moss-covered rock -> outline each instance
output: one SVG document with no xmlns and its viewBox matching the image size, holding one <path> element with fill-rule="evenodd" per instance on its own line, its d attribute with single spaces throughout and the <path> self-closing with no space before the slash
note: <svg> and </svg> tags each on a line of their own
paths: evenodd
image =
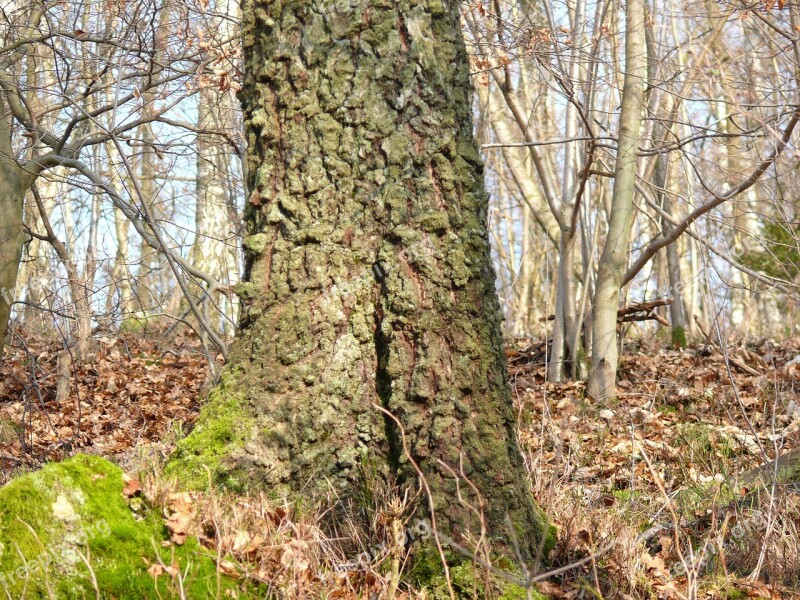
<svg viewBox="0 0 800 600">
<path fill-rule="evenodd" d="M 189 598 L 218 598 L 235 589 L 237 597 L 247 597 L 248 592 L 231 579 L 217 576 L 216 559 L 191 538 L 182 546 L 164 544 L 165 532 L 161 516 L 156 509 L 134 517 L 123 493 L 122 472 L 118 467 L 99 457 L 80 455 L 60 463 L 52 463 L 37 472 L 22 476 L 0 489 L 0 584 L 11 598 L 60 598 L 67 599 L 95 597 L 123 599 L 162 598 L 176 597 L 177 581 L 167 573 L 155 578 L 147 571 L 153 563 L 158 564 L 156 552 L 170 569 L 175 566 L 182 573 L 185 596 Z"/>
</svg>

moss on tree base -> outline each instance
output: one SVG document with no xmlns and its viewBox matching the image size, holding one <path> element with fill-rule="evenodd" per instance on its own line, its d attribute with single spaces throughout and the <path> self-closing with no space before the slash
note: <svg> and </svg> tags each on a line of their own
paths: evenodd
<svg viewBox="0 0 800 600">
<path fill-rule="evenodd" d="M 150 565 L 158 562 L 155 552 L 160 552 L 164 565 L 176 565 L 185 576 L 183 583 L 186 598 L 223 598 L 227 590 L 238 589 L 238 597 L 248 597 L 248 591 L 226 576 L 218 579 L 215 558 L 190 537 L 183 546 L 161 546 L 166 534 L 160 514 L 154 510 L 137 520 L 124 498 L 122 472 L 118 467 L 100 457 L 79 455 L 60 463 L 52 463 L 37 472 L 22 476 L 0 489 L 0 589 L 5 588 L 4 596 L 12 598 L 47 598 L 68 599 L 97 597 L 122 599 L 163 598 L 176 597 L 176 581 L 166 573 L 156 578 L 147 572 Z"/>
<path fill-rule="evenodd" d="M 197 599 L 231 597 L 244 599 L 266 597 L 260 587 L 218 575 L 214 555 L 203 548 L 191 537 L 181 546 L 166 544 L 168 536 L 159 510 L 154 508 L 134 515 L 123 493 L 124 483 L 121 469 L 106 460 L 95 456 L 78 455 L 61 463 L 51 463 L 40 471 L 19 477 L 0 489 L 0 585 L 6 597 L 37 599 L 109 598 L 128 599 L 181 597 L 176 579 L 164 573 L 155 579 L 147 569 L 159 563 L 157 551 L 164 565 L 177 568 L 183 575 L 184 597 Z M 446 546 L 451 583 L 458 598 L 484 597 L 487 593 L 504 600 L 528 598 L 525 588 L 506 578 L 488 573 L 468 557 Z M 415 567 L 406 582 L 419 589 L 427 589 L 430 598 L 450 598 L 447 583 L 438 553 L 429 543 L 414 550 Z M 513 561 L 497 561 L 513 577 L 517 571 Z M 554 542 L 554 529 L 550 527 L 546 546 Z M 544 597 L 533 591 L 534 599 Z M 180 463 L 173 461 L 176 470 Z"/>
<path fill-rule="evenodd" d="M 512 561 L 499 560 L 495 561 L 494 570 L 490 571 L 461 554 L 445 550 L 445 557 L 449 566 L 450 587 L 457 598 L 497 598 L 497 600 L 546 600 L 547 597 L 541 594 L 531 587 L 529 595 L 524 583 L 524 575 Z M 410 579 L 414 587 L 426 590 L 429 600 L 451 600 L 450 591 L 440 554 L 433 544 L 427 544 L 418 549 L 415 554 L 413 568 L 410 574 Z"/>
<path fill-rule="evenodd" d="M 687 344 L 685 330 L 683 327 L 677 326 L 679 327 L 673 327 L 671 332 L 671 336 L 673 347 L 678 348 L 685 348 Z"/>
<path fill-rule="evenodd" d="M 244 395 L 240 390 L 239 374 L 229 369 L 208 397 L 190 435 L 181 440 L 166 467 L 166 475 L 175 477 L 183 489 L 206 489 L 209 484 L 220 485 L 233 490 L 241 490 L 247 486 L 246 476 L 237 465 L 237 456 L 242 454 L 249 438 L 254 437 L 255 419 L 246 412 Z"/>
</svg>

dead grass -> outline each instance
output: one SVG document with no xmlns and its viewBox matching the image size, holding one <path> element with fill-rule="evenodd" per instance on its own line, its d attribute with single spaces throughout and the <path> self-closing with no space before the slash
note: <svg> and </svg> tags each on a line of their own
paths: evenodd
<svg viewBox="0 0 800 600">
<path fill-rule="evenodd" d="M 620 398 L 601 406 L 586 404 L 581 383 L 546 384 L 544 367 L 527 365 L 516 357 L 510 370 L 521 420 L 519 435 L 532 476 L 534 495 L 559 527 L 559 542 L 551 558 L 555 566 L 594 556 L 590 562 L 550 580 L 545 590 L 554 598 L 575 598 L 582 593 L 604 598 L 662 598 L 791 597 L 800 587 L 798 522 L 800 502 L 798 485 L 746 490 L 730 489 L 725 481 L 764 462 L 762 448 L 770 458 L 799 446 L 795 369 L 789 361 L 800 353 L 792 341 L 779 347 L 768 342 L 731 351 L 760 374 L 754 375 L 733 369 L 733 382 L 727 375 L 724 355 L 701 352 L 701 347 L 679 352 L 640 342 L 623 357 Z M 737 522 L 751 524 L 744 532 L 734 528 Z"/>
</svg>

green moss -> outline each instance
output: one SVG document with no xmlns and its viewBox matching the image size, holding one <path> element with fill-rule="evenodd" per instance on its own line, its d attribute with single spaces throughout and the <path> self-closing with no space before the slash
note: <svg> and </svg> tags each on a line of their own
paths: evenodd
<svg viewBox="0 0 800 600">
<path fill-rule="evenodd" d="M 704 513 L 714 506 L 726 506 L 736 501 L 739 497 L 739 490 L 727 483 L 720 484 L 714 481 L 708 483 L 693 485 L 680 490 L 675 495 L 675 501 L 678 512 L 688 518 L 696 518 L 696 515 Z"/>
<path fill-rule="evenodd" d="M 730 577 L 720 575 L 713 579 L 707 578 L 704 582 L 703 588 L 708 596 L 725 600 L 744 600 L 750 596 L 747 592 L 740 590 L 735 587 L 735 581 L 731 581 Z"/>
<path fill-rule="evenodd" d="M 118 467 L 98 457 L 79 455 L 64 462 L 50 464 L 40 471 L 19 478 L 0 489 L 0 583 L 11 597 L 72 599 L 95 596 L 94 583 L 85 562 L 89 563 L 101 597 L 118 599 L 165 598 L 178 597 L 174 583 L 167 574 L 155 579 L 147 571 L 159 551 L 165 565 L 175 565 L 186 573 L 184 581 L 185 596 L 189 598 L 214 598 L 238 587 L 237 583 L 222 576 L 218 591 L 215 559 L 192 538 L 180 547 L 162 547 L 165 532 L 159 511 L 148 511 L 137 521 L 123 496 L 122 473 Z"/>
<path fill-rule="evenodd" d="M 574 363 L 573 372 L 573 376 L 578 380 L 584 380 L 588 377 L 589 369 L 589 363 L 585 348 L 582 343 L 579 342 Z"/>
<path fill-rule="evenodd" d="M 672 327 L 672 343 L 674 347 L 681 348 L 686 348 L 686 338 L 685 329 L 682 327 Z"/>
<path fill-rule="evenodd" d="M 628 503 L 633 501 L 641 494 L 634 489 L 626 488 L 628 489 L 614 490 L 613 489 L 612 494 L 616 500 L 624 503 Z"/>
<path fill-rule="evenodd" d="M 220 383 L 210 394 L 191 433 L 179 442 L 165 469 L 165 475 L 176 477 L 182 487 L 189 489 L 204 489 L 211 482 L 235 489 L 241 487 L 238 482 L 236 470 L 231 462 L 236 450 L 244 446 L 253 424 L 253 419 L 246 411 L 242 392 L 237 390 L 234 381 L 236 376 L 229 371 Z"/>
<path fill-rule="evenodd" d="M 10 444 L 19 438 L 18 428 L 17 424 L 12 421 L 0 418 L 0 445 Z"/>
<path fill-rule="evenodd" d="M 524 577 L 520 569 L 507 561 L 497 561 L 511 564 L 511 568 L 504 570 L 505 577 L 499 575 L 496 571 L 488 573 L 486 569 L 460 554 L 445 550 L 445 557 L 448 563 L 451 585 L 458 599 L 486 598 L 491 597 L 500 600 L 525 600 L 529 598 L 536 600 L 547 600 L 545 596 L 532 589 L 530 597 L 522 584 Z M 410 575 L 413 587 L 426 590 L 431 600 L 449 600 L 450 596 L 445 573 L 438 550 L 429 544 L 418 549 L 414 555 L 414 565 Z M 519 580 L 519 584 L 508 580 Z"/>
<path fill-rule="evenodd" d="M 554 549 L 557 543 L 558 529 L 551 523 L 550 523 L 543 511 L 537 508 L 537 513 L 540 515 L 542 527 L 546 526 L 547 532 L 542 545 L 542 554 L 545 558 L 549 556 L 551 551 Z"/>
</svg>

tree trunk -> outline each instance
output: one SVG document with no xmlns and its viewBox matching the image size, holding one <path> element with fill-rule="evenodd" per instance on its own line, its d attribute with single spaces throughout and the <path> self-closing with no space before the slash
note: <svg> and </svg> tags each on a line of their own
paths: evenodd
<svg viewBox="0 0 800 600">
<path fill-rule="evenodd" d="M 137 316 L 161 315 L 165 313 L 174 316 L 181 297 L 181 290 L 170 277 L 170 271 L 165 255 L 141 238 L 139 250 L 140 263 L 135 281 L 134 295 L 138 303 Z M 139 160 L 139 179 L 142 196 L 141 201 L 147 204 L 154 220 L 159 223 L 168 220 L 168 202 L 162 198 L 156 179 L 159 165 L 156 150 L 156 132 L 152 122 L 145 122 L 138 127 L 137 137 L 141 145 Z M 156 38 L 154 42 L 155 62 L 163 60 L 167 33 L 170 29 L 169 22 L 173 7 L 173 0 L 165 0 L 158 9 L 156 18 L 158 23 Z M 149 88 L 142 95 L 142 114 L 149 116 L 157 112 L 158 88 Z M 152 72 L 143 76 L 143 86 L 153 77 Z"/>
<path fill-rule="evenodd" d="M 224 284 L 232 286 L 238 282 L 238 261 L 235 238 L 235 224 L 231 216 L 231 147 L 220 135 L 204 131 L 222 131 L 235 127 L 236 100 L 231 90 L 219 90 L 216 77 L 212 80 L 204 81 L 199 94 L 198 116 L 196 197 L 195 226 L 195 238 L 192 250 L 192 261 L 195 266 Z M 225 296 L 219 293 L 210 298 L 204 288 L 198 292 L 198 299 L 206 318 L 220 334 L 231 333 L 237 307 Z M 239 9 L 237 2 L 219 3 L 216 10 L 225 17 L 212 18 L 211 24 L 220 40 L 233 39 L 235 34 L 234 24 L 240 20 Z"/>
<path fill-rule="evenodd" d="M 24 191 L 18 184 L 18 177 L 13 166 L 7 163 L 12 163 L 13 159 L 3 159 L 0 168 L 0 340 L 5 340 L 15 294 L 16 280 L 23 248 L 26 237 L 23 227 L 23 215 Z M 2 356 L 0 343 L 0 358 Z"/>
<path fill-rule="evenodd" d="M 2 358 L 2 349 L 8 328 L 11 311 L 15 296 L 16 281 L 24 244 L 27 238 L 23 225 L 23 210 L 25 193 L 31 183 L 32 177 L 23 173 L 16 162 L 11 142 L 11 132 L 5 112 L 5 103 L 0 96 L 0 362 Z"/>
<path fill-rule="evenodd" d="M 236 287 L 242 300 L 241 334 L 231 350 L 229 367 L 193 433 L 181 444 L 170 468 L 201 483 L 207 464 L 230 483 L 258 481 L 277 493 L 329 493 L 332 487 L 341 498 L 352 497 L 366 467 L 404 486 L 420 484 L 417 468 L 425 475 L 440 532 L 460 541 L 479 533 L 480 525 L 457 497 L 457 481 L 446 467 L 463 474 L 459 492 L 477 505 L 472 488 L 486 500 L 485 519 L 492 533 L 508 542 L 506 515 L 510 515 L 525 556 L 535 554 L 543 522 L 531 500 L 527 477 L 518 453 L 500 329 L 500 313 L 488 243 L 487 208 L 480 157 L 473 139 L 468 62 L 460 33 L 458 3 L 375 0 L 337 4 L 337 12 L 321 0 L 299 0 L 289 5 L 269 0 L 250 0 L 244 7 L 245 86 L 242 92 L 249 154 L 245 282 Z M 378 407 L 390 412 L 398 421 L 383 416 Z"/>
<path fill-rule="evenodd" d="M 577 191 L 581 142 L 576 141 L 581 127 L 580 114 L 574 101 L 566 104 L 564 133 L 567 140 L 564 146 L 560 212 L 560 233 L 558 277 L 551 363 L 548 368 L 550 380 L 562 381 L 564 356 L 568 353 L 571 364 L 571 376 L 576 379 L 585 378 L 585 354 L 577 328 L 575 284 L 575 249 L 577 238 L 577 215 L 575 204 L 579 201 Z M 581 87 L 582 66 L 580 56 L 582 52 L 585 24 L 586 0 L 577 0 L 574 4 L 574 12 L 572 16 L 572 46 L 569 57 L 569 81 L 572 86 Z"/>
<path fill-rule="evenodd" d="M 559 240 L 559 254 L 555 306 L 555 316 L 553 330 L 551 355 L 548 360 L 548 380 L 556 382 L 563 381 L 565 376 L 565 368 L 568 358 L 574 362 L 577 357 L 573 354 L 567 354 L 575 335 L 576 318 L 575 311 L 574 256 L 576 239 L 575 232 L 570 233 L 567 229 L 562 229 L 561 236 Z"/>
<path fill-rule="evenodd" d="M 48 299 L 48 284 L 55 279 L 55 274 L 51 268 L 48 244 L 32 235 L 24 252 L 24 260 L 21 260 L 17 277 L 16 296 L 25 298 L 26 304 L 20 308 L 20 320 L 28 331 L 34 332 L 38 335 L 52 333 L 52 321 L 48 321 L 46 309 L 53 299 Z M 48 215 L 54 210 L 58 194 L 56 182 L 49 178 L 40 178 L 37 186 L 47 207 Z M 24 211 L 25 227 L 39 235 L 43 236 L 44 232 L 38 219 L 38 210 Z M 31 196 L 27 194 L 25 202 L 30 207 Z"/>
<path fill-rule="evenodd" d="M 625 72 L 622 95 L 619 125 L 619 135 L 609 227 L 599 264 L 593 308 L 593 328 L 592 363 L 587 389 L 589 395 L 597 400 L 616 396 L 616 379 L 618 355 L 616 329 L 620 290 L 626 262 L 633 216 L 634 185 L 636 180 L 637 154 L 647 61 L 644 28 L 644 5 L 642 0 L 627 0 L 626 8 Z"/>
<path fill-rule="evenodd" d="M 116 307 L 114 303 L 115 299 L 112 293 L 108 295 L 106 312 L 109 314 L 118 313 L 120 325 L 127 323 L 133 314 L 133 309 L 135 304 L 129 264 L 129 236 L 130 223 L 119 208 L 114 207 L 113 212 L 115 234 L 117 246 L 112 272 L 112 278 L 113 284 L 116 289 Z M 119 192 L 119 186 L 117 182 L 112 181 L 111 185 Z"/>
<path fill-rule="evenodd" d="M 680 263 L 676 241 L 665 248 L 669 289 L 672 301 L 669 307 L 672 345 L 682 348 L 686 346 L 686 320 L 683 307 L 683 301 L 681 290 L 683 286 L 680 269 Z M 666 190 L 668 164 L 664 157 L 660 156 L 655 159 L 654 186 L 657 190 L 658 201 L 666 216 L 672 216 L 672 200 L 669 194 L 662 190 Z M 661 228 L 665 234 L 670 229 L 671 225 L 666 218 L 660 218 Z"/>
</svg>

